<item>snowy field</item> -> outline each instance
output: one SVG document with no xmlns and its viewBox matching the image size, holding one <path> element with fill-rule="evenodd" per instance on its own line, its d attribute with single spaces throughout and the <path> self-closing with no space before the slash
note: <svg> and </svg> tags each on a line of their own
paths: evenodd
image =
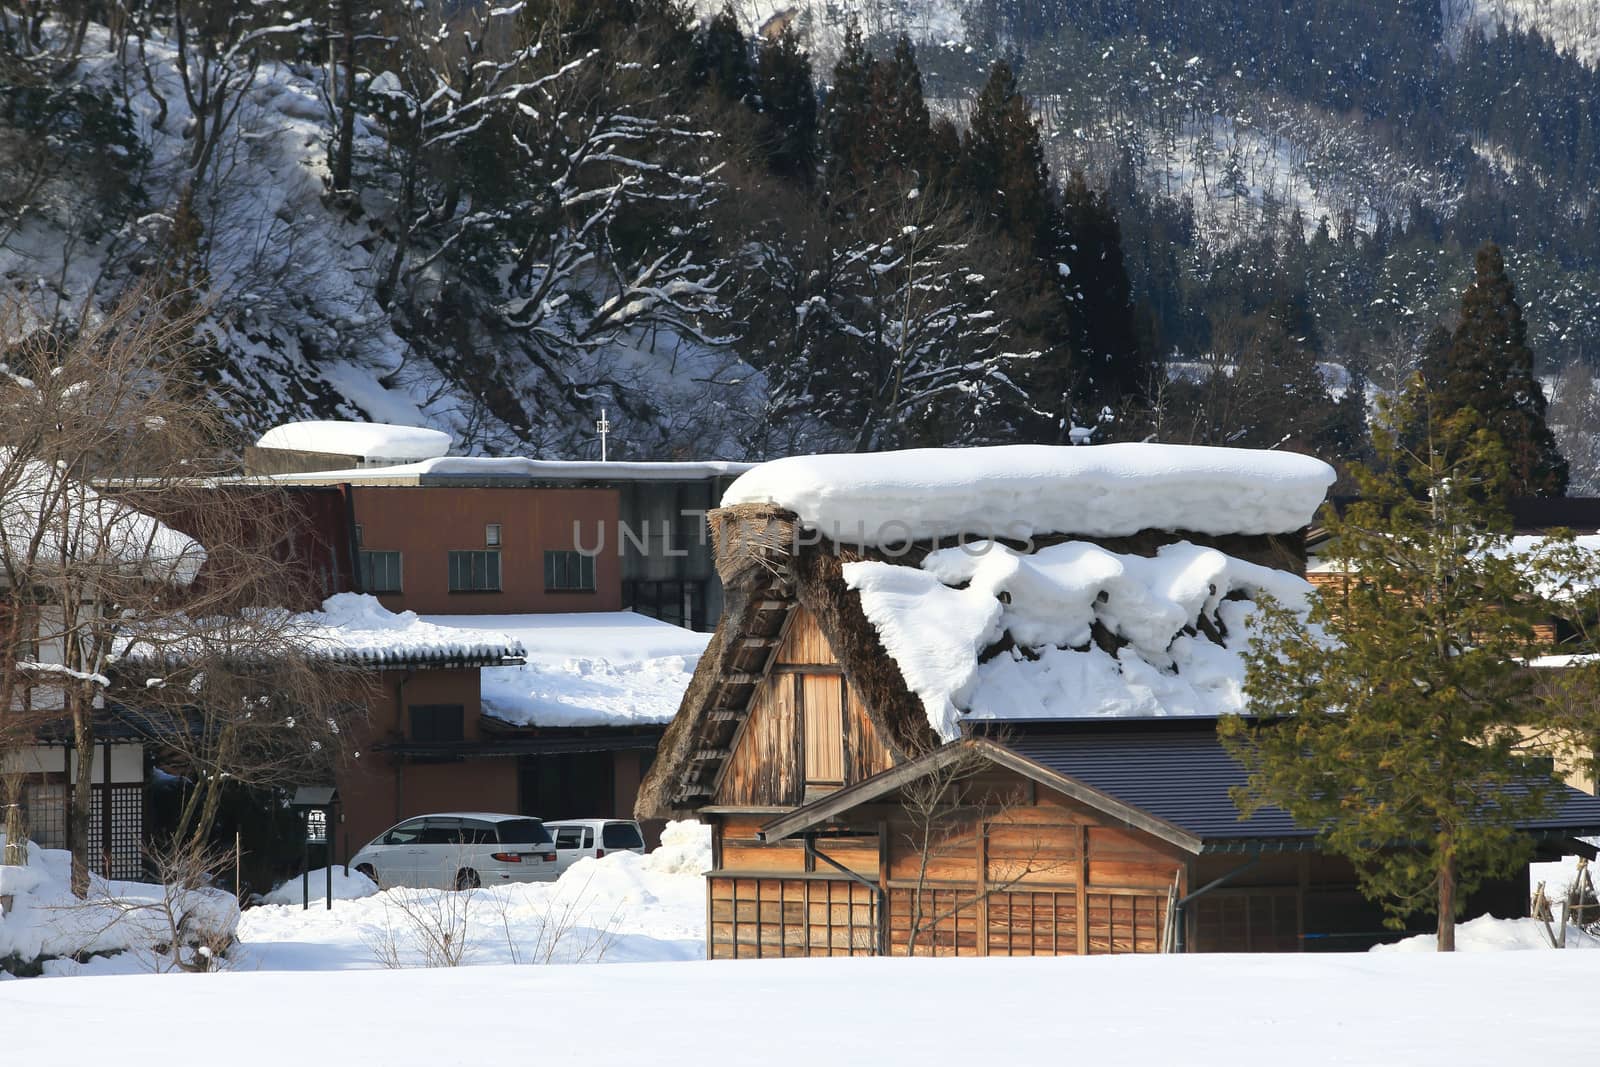
<svg viewBox="0 0 1600 1067">
<path fill-rule="evenodd" d="M 1550 951 L 1532 920 L 1470 922 L 1458 928 L 1462 953 L 1439 957 L 1425 937 L 1368 955 L 1095 957 L 1083 959 L 884 959 L 703 961 L 704 871 L 710 860 L 706 828 L 690 823 L 669 825 L 662 848 L 646 857 L 623 853 L 577 863 L 559 882 L 462 893 L 380 891 L 358 876 L 336 879 L 334 908 L 321 908 L 321 871 L 312 880 L 315 906 L 261 906 L 244 912 L 226 970 L 215 974 L 146 974 L 150 961 L 133 952 L 80 965 L 53 962 L 46 973 L 75 980 L 0 980 L 0 1019 L 8 1020 L 6 1050 L 20 1064 L 60 1054 L 62 1034 L 73 1033 L 72 1063 L 103 1055 L 131 1065 L 168 1064 L 189 1050 L 214 1049 L 237 1067 L 276 1067 L 314 1057 L 341 1064 L 430 1064 L 457 1060 L 469 1046 L 492 1056 L 562 1064 L 701 1064 L 720 1056 L 773 1065 L 871 1062 L 891 1064 L 1058 1062 L 1065 1057 L 1100 1064 L 1391 1064 L 1409 1067 L 1543 1060 L 1588 1047 L 1593 1027 L 1575 994 L 1600 978 L 1600 954 Z M 425 967 L 428 935 L 448 930 L 464 939 L 463 967 Z M 529 1034 L 509 1047 L 496 1043 L 508 1020 Z M 549 959 L 614 964 L 533 966 Z M 1553 881 L 1570 863 L 1536 872 Z M 275 899 L 299 900 L 295 881 Z M 1575 947 L 1596 947 L 1600 942 L 1576 935 Z M 476 1035 L 466 1020 L 487 1022 Z"/>
<path fill-rule="evenodd" d="M 1081 1062 L 1097 1064 L 1387 1064 L 1412 1066 L 1542 1062 L 1578 1056 L 1593 1040 L 1593 1022 L 1581 999 L 1600 973 L 1600 956 L 1526 952 L 1480 955 L 1099 957 L 1086 959 L 894 960 L 797 960 L 634 964 L 615 967 L 509 967 L 340 973 L 240 973 L 170 977 L 148 976 L 0 983 L 0 1018 L 7 1019 L 7 1056 L 19 1063 L 105 1058 L 129 1065 L 164 1064 L 208 1049 L 237 1067 L 321 1061 L 340 1064 L 440 1064 L 470 1056 L 556 1064 L 704 1064 L 722 1058 L 771 1066 L 825 1062 L 929 1065 Z"/>
</svg>

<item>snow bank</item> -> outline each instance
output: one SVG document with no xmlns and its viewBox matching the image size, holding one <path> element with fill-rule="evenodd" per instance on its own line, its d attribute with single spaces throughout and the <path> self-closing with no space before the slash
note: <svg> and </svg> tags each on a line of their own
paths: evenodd
<svg viewBox="0 0 1600 1067">
<path fill-rule="evenodd" d="M 485 668 L 481 674 L 483 712 L 514 725 L 549 726 L 635 725 L 670 722 L 710 636 L 630 612 L 487 616 L 425 616 L 423 622 L 445 629 L 467 632 L 490 631 L 517 641 L 525 652 L 526 665 Z"/>
<path fill-rule="evenodd" d="M 373 968 L 381 965 L 374 949 L 392 943 L 403 967 L 425 963 L 406 912 L 428 916 L 460 915 L 453 927 L 466 942 L 465 964 L 551 962 L 624 962 L 702 959 L 705 953 L 705 871 L 711 868 L 710 827 L 689 821 L 667 823 L 659 849 L 645 855 L 618 852 L 573 863 L 556 882 L 494 886 L 466 893 L 396 888 L 355 899 L 336 898 L 335 908 L 301 909 L 297 879 L 287 884 L 288 906 L 277 906 L 276 894 L 266 905 L 245 911 L 240 924 L 239 965 L 245 969 L 298 970 Z"/>
<path fill-rule="evenodd" d="M 425 621 L 412 611 L 394 613 L 385 608 L 377 598 L 368 594 L 344 593 L 325 599 L 321 611 L 304 613 L 297 617 L 297 634 L 314 653 L 336 660 L 374 665 L 432 660 L 484 661 L 520 657 L 524 651 L 521 643 L 505 633 L 483 628 L 469 630 L 441 626 Z"/>
<path fill-rule="evenodd" d="M 257 447 L 361 456 L 366 459 L 385 459 L 397 461 L 425 460 L 446 455 L 452 443 L 451 435 L 442 431 L 420 427 L 347 421 L 313 420 L 287 423 L 270 429 L 257 440 Z"/>
<path fill-rule="evenodd" d="M 920 568 L 875 561 L 845 563 L 845 583 L 860 594 L 862 608 L 941 737 L 956 738 L 962 716 L 991 719 L 1109 716 L 1211 716 L 1244 710 L 1242 653 L 1250 639 L 1250 600 L 1227 599 L 1232 593 L 1252 598 L 1265 594 L 1291 609 L 1305 611 L 1310 586 L 1300 578 L 1185 542 L 1163 546 L 1154 558 L 1114 553 L 1088 542 L 1065 542 L 1027 555 L 991 541 L 929 553 Z M 1112 655 L 1091 640 L 1096 625 L 1125 643 Z M 1008 635 L 1013 647 L 980 664 L 980 653 Z M 1208 627 L 1222 639 L 1220 645 L 1200 632 Z"/>
<path fill-rule="evenodd" d="M 177 919 L 181 933 L 192 942 L 224 940 L 234 933 L 241 915 L 232 894 L 209 888 L 184 890 L 143 883 L 109 881 L 91 875 L 89 895 L 80 901 L 70 890 L 71 857 L 66 850 L 41 849 L 30 840 L 26 867 L 0 866 L 0 895 L 13 896 L 11 909 L 0 918 L 0 958 L 13 957 L 23 962 L 49 957 L 134 950 L 147 952 L 171 940 L 170 920 Z"/>
<path fill-rule="evenodd" d="M 1456 925 L 1456 951 L 1461 952 L 1494 952 L 1528 950 L 1553 950 L 1543 923 L 1532 918 L 1500 919 L 1485 915 Z M 1436 953 L 1437 935 L 1429 933 L 1412 937 L 1390 944 L 1374 946 L 1370 951 L 1374 953 Z M 1568 926 L 1565 945 L 1570 949 L 1600 949 L 1600 940 L 1575 926 Z"/>
<path fill-rule="evenodd" d="M 1021 445 L 963 449 L 924 449 L 885 453 L 797 456 L 765 463 L 737 479 L 723 496 L 722 504 L 765 503 L 794 511 L 806 525 L 844 543 L 885 545 L 965 534 L 1022 539 L 1051 532 L 1099 537 L 1130 535 L 1146 529 L 1185 530 L 1215 535 L 1282 533 L 1308 525 L 1335 477 L 1333 469 L 1319 460 L 1288 452 L 1149 444 L 1111 444 L 1082 447 Z"/>
<path fill-rule="evenodd" d="M 342 865 L 333 868 L 333 897 L 334 901 L 359 899 L 375 895 L 379 890 L 378 885 L 359 871 L 346 871 Z M 262 897 L 262 903 L 268 905 L 301 906 L 303 902 L 303 878 L 298 875 L 281 884 Z M 327 868 L 319 868 L 309 872 L 309 901 L 315 904 L 326 904 Z"/>
</svg>

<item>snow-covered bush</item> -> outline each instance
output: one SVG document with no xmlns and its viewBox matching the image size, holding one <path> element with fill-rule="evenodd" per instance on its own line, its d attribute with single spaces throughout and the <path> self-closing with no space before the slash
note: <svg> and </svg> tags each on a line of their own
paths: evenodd
<svg viewBox="0 0 1600 1067">
<path fill-rule="evenodd" d="M 213 888 L 114 881 L 91 876 L 88 896 L 80 900 L 70 892 L 71 857 L 66 850 L 44 849 L 29 841 L 27 866 L 0 866 L 0 895 L 8 896 L 11 904 L 0 918 L 0 969 L 29 971 L 42 959 L 136 951 L 149 953 L 154 969 L 210 969 L 234 936 L 240 913 L 232 894 Z"/>
</svg>

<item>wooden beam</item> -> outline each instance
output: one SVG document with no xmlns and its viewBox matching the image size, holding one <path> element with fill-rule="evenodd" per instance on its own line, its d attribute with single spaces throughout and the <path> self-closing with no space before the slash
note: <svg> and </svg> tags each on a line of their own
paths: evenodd
<svg viewBox="0 0 1600 1067">
<path fill-rule="evenodd" d="M 728 685 L 756 685 L 762 680 L 762 676 L 756 673 L 742 672 L 726 672 L 719 680 L 719 684 Z"/>
<path fill-rule="evenodd" d="M 732 709 L 723 708 L 719 708 L 711 711 L 708 715 L 708 720 L 712 722 L 726 722 L 737 721 L 740 717 L 740 711 Z"/>
<path fill-rule="evenodd" d="M 692 757 L 693 761 L 707 762 L 726 759 L 731 754 L 729 750 L 724 748 L 704 748 L 696 751 Z"/>
<path fill-rule="evenodd" d="M 1088 866 L 1087 847 L 1087 827 L 1079 821 L 1075 826 L 1075 838 L 1078 855 L 1078 867 L 1076 879 L 1076 947 L 1078 955 L 1086 957 L 1089 953 L 1089 921 L 1087 899 Z"/>
</svg>

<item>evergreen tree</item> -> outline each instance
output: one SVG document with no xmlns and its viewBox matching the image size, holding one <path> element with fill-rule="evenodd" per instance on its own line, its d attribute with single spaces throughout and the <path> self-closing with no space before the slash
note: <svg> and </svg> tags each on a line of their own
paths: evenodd
<svg viewBox="0 0 1600 1067">
<path fill-rule="evenodd" d="M 809 181 L 813 175 L 817 159 L 818 111 L 810 58 L 800 47 L 794 32 L 787 25 L 777 37 L 764 40 L 757 54 L 755 76 L 761 111 L 767 121 L 764 144 L 769 166 L 775 174 Z"/>
<path fill-rule="evenodd" d="M 839 57 L 834 66 L 832 80 L 826 98 L 822 122 L 822 146 L 827 162 L 830 184 L 843 193 L 847 186 L 871 173 L 872 162 L 867 152 L 871 137 L 870 78 L 874 59 L 866 48 L 857 23 L 852 19 L 847 25 Z"/>
<path fill-rule="evenodd" d="M 994 220 L 1000 230 L 1037 253 L 1050 254 L 1057 220 L 1039 132 L 1009 64 L 1001 60 L 993 65 L 987 82 L 976 99 L 964 142 L 963 185 L 975 205 Z"/>
<path fill-rule="evenodd" d="M 1062 193 L 1061 225 L 1057 226 L 1055 261 L 1066 266 L 1064 281 L 1077 304 L 1075 345 L 1086 365 L 1089 388 L 1096 403 L 1117 407 L 1127 400 L 1143 397 L 1152 369 L 1140 349 L 1135 324 L 1131 286 L 1124 260 L 1121 231 L 1114 212 L 1104 197 L 1088 187 L 1081 172 L 1073 172 Z"/>
<path fill-rule="evenodd" d="M 1445 409 L 1469 408 L 1478 412 L 1487 427 L 1503 440 L 1512 472 L 1507 488 L 1514 495 L 1559 496 L 1565 494 L 1569 469 L 1545 420 L 1547 400 L 1534 371 L 1533 354 L 1527 343 L 1525 323 L 1499 247 L 1487 242 L 1475 254 L 1476 278 L 1462 295 L 1460 321 L 1453 333 L 1443 366 L 1428 383 Z"/>
<path fill-rule="evenodd" d="M 1521 757 L 1522 727 L 1536 717 L 1525 660 L 1535 646 L 1534 622 L 1541 617 L 1539 585 L 1550 578 L 1539 558 L 1511 550 L 1508 519 L 1494 504 L 1506 475 L 1505 448 L 1470 409 L 1437 418 L 1424 391 L 1411 390 L 1381 420 L 1374 434 L 1375 466 L 1354 468 L 1362 499 L 1345 513 L 1327 515 L 1335 566 L 1347 579 L 1312 593 L 1308 618 L 1279 605 L 1262 609 L 1258 639 L 1246 656 L 1252 722 L 1231 716 L 1218 727 L 1227 746 L 1251 774 L 1235 799 L 1246 814 L 1268 805 L 1285 808 L 1300 825 L 1318 829 L 1324 847 L 1353 861 L 1362 893 L 1382 904 L 1396 928 L 1408 914 L 1436 910 L 1439 950 L 1454 948 L 1454 923 L 1464 900 L 1484 878 L 1508 874 L 1527 858 L 1532 844 L 1516 825 L 1540 813 L 1556 781 L 1551 766 Z M 1424 427 L 1415 447 L 1408 446 L 1396 426 Z"/>
<path fill-rule="evenodd" d="M 723 98 L 736 101 L 745 99 L 756 85 L 747 43 L 730 4 L 725 4 L 696 35 L 695 82 L 713 87 Z"/>
</svg>

